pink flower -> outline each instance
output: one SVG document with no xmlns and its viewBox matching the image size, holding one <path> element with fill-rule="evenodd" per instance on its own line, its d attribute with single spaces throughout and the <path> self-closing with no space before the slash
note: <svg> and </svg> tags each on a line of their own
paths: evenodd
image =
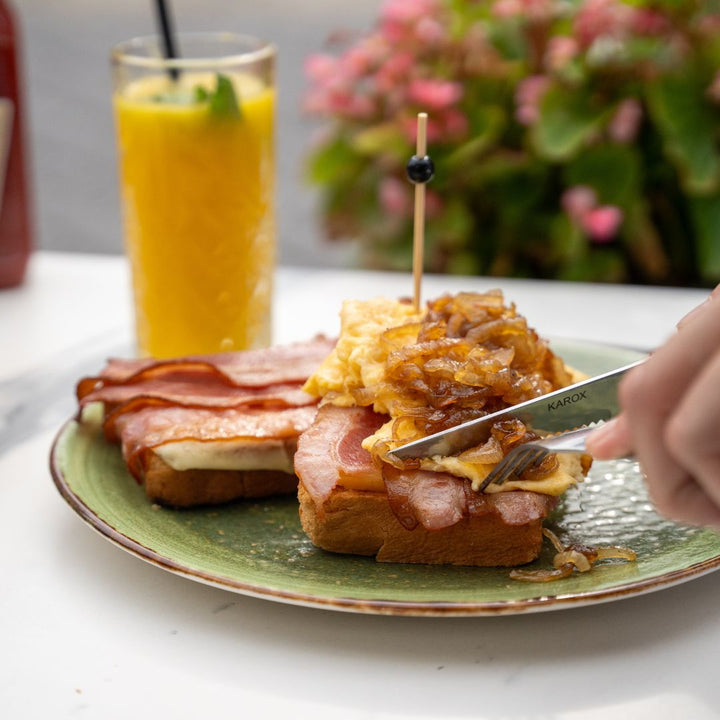
<svg viewBox="0 0 720 720">
<path fill-rule="evenodd" d="M 544 21 L 553 17 L 556 12 L 556 4 L 554 0 L 497 0 L 493 4 L 491 11 L 494 16 L 503 19 L 509 19 L 518 17 L 522 17 L 534 21 Z"/>
<path fill-rule="evenodd" d="M 716 36 L 720 31 L 720 13 L 710 13 L 700 18 L 697 24 L 697 28 L 699 32 L 709 37 Z"/>
<path fill-rule="evenodd" d="M 528 126 L 533 125 L 539 119 L 540 113 L 540 104 L 543 96 L 549 86 L 550 82 L 549 77 L 542 75 L 536 75 L 525 78 L 518 83 L 515 95 L 516 108 L 515 117 L 520 124 Z"/>
<path fill-rule="evenodd" d="M 634 15 L 634 9 L 619 0 L 586 0 L 574 18 L 574 35 L 583 47 L 589 47 L 597 38 L 606 36 L 616 38 L 624 38 L 630 30 Z"/>
<path fill-rule="evenodd" d="M 343 117 L 347 119 L 358 120 L 362 120 L 367 119 L 373 115 L 376 109 L 375 102 L 368 95 L 340 90 L 328 93 L 327 100 L 329 110 L 329 114 Z"/>
<path fill-rule="evenodd" d="M 656 36 L 664 34 L 672 29 L 672 25 L 666 16 L 656 10 L 638 7 L 633 14 L 632 23 L 632 28 L 638 35 L 652 36 Z"/>
<path fill-rule="evenodd" d="M 363 76 L 370 71 L 375 61 L 374 57 L 367 51 L 367 48 L 362 45 L 357 45 L 348 49 L 339 59 L 340 71 L 349 79 L 355 79 Z"/>
<path fill-rule="evenodd" d="M 565 191 L 562 196 L 561 203 L 564 210 L 574 223 L 580 227 L 584 233 L 597 243 L 607 243 L 614 239 L 623 221 L 623 214 L 621 209 L 613 205 L 606 205 L 598 206 L 597 194 L 593 188 L 583 185 L 577 185 Z"/>
<path fill-rule="evenodd" d="M 712 80 L 711 83 L 707 89 L 706 92 L 711 101 L 717 104 L 720 104 L 720 71 L 717 71 Z"/>
<path fill-rule="evenodd" d="M 519 124 L 530 127 L 539 121 L 539 109 L 528 105 L 516 107 L 515 118 Z"/>
<path fill-rule="evenodd" d="M 608 128 L 608 134 L 611 139 L 620 143 L 629 143 L 634 141 L 639 130 L 643 115 L 642 107 L 639 101 L 633 98 L 628 98 L 621 101 L 609 123 Z"/>
<path fill-rule="evenodd" d="M 469 122 L 467 117 L 463 112 L 458 109 L 452 108 L 448 108 L 441 116 L 441 121 L 444 135 L 447 140 L 457 140 L 466 136 L 469 129 Z"/>
<path fill-rule="evenodd" d="M 377 71 L 374 78 L 374 82 L 376 87 L 379 92 L 389 92 L 395 88 L 400 82 L 405 80 L 407 76 L 415 64 L 415 58 L 410 52 L 402 51 L 390 55 Z"/>
<path fill-rule="evenodd" d="M 430 17 L 423 17 L 417 23 L 415 27 L 415 34 L 418 40 L 427 45 L 434 46 L 445 40 L 447 35 L 446 31 L 442 24 L 436 20 Z"/>
<path fill-rule="evenodd" d="M 604 205 L 591 210 L 584 215 L 581 221 L 581 227 L 592 240 L 598 243 L 607 243 L 613 240 L 616 236 L 623 221 L 623 213 L 617 206 L 609 205 Z"/>
<path fill-rule="evenodd" d="M 543 75 L 534 75 L 523 79 L 519 82 L 516 91 L 515 99 L 518 104 L 535 104 L 540 101 L 549 84 L 549 78 Z"/>
<path fill-rule="evenodd" d="M 503 19 L 516 17 L 522 14 L 523 8 L 522 0 L 497 0 L 493 3 L 491 11 L 494 16 Z"/>
<path fill-rule="evenodd" d="M 419 105 L 430 110 L 441 110 L 453 105 L 459 101 L 463 93 L 463 89 L 461 83 L 440 80 L 424 79 L 417 79 L 411 81 L 408 87 L 408 98 Z"/>
<path fill-rule="evenodd" d="M 381 9 L 379 24 L 381 34 L 389 41 L 394 44 L 400 43 L 412 35 L 416 25 L 424 18 L 431 17 L 437 12 L 438 6 L 437 0 L 387 0 Z"/>
<path fill-rule="evenodd" d="M 334 57 L 323 53 L 316 53 L 308 56 L 304 63 L 304 70 L 305 74 L 311 81 L 318 82 L 326 82 L 334 73 L 338 64 Z"/>
<path fill-rule="evenodd" d="M 313 88 L 307 93 L 304 99 L 303 108 L 307 113 L 330 117 L 337 116 L 345 119 L 358 120 L 364 120 L 373 116 L 377 110 L 376 102 L 369 94 L 362 92 L 357 92 L 339 82 L 330 82 L 325 85 Z"/>
<path fill-rule="evenodd" d="M 437 0 L 386 0 L 380 10 L 380 20 L 396 22 L 404 24 L 408 24 L 416 22 L 425 17 L 434 13 L 437 9 L 438 5 Z"/>
<path fill-rule="evenodd" d="M 303 110 L 308 113 L 318 115 L 325 115 L 329 114 L 329 104 L 327 98 L 326 93 L 311 88 L 305 95 L 303 99 L 302 106 Z"/>
<path fill-rule="evenodd" d="M 462 112 L 454 108 L 450 108 L 428 116 L 427 125 L 427 143 L 446 143 L 461 140 L 467 136 L 469 125 L 467 118 Z M 408 142 L 414 146 L 417 133 L 417 116 L 408 114 L 400 118 L 400 126 Z"/>
<path fill-rule="evenodd" d="M 378 197 L 381 208 L 387 213 L 391 215 L 410 215 L 412 211 L 413 205 L 411 197 L 411 187 L 409 183 L 392 176 L 387 176 L 382 179 L 379 185 L 378 192 Z"/>
<path fill-rule="evenodd" d="M 366 94 L 355 94 L 351 99 L 346 108 L 346 112 L 350 118 L 356 120 L 367 119 L 373 116 L 377 109 L 376 103 L 371 97 Z"/>
<path fill-rule="evenodd" d="M 577 185 L 570 188 L 564 192 L 561 198 L 561 204 L 564 210 L 571 219 L 578 223 L 580 223 L 586 214 L 596 207 L 598 200 L 595 190 L 589 186 L 583 185 Z"/>
<path fill-rule="evenodd" d="M 555 36 L 549 39 L 545 55 L 545 65 L 549 71 L 557 71 L 564 67 L 578 55 L 579 51 L 579 46 L 575 38 L 567 36 Z"/>
</svg>

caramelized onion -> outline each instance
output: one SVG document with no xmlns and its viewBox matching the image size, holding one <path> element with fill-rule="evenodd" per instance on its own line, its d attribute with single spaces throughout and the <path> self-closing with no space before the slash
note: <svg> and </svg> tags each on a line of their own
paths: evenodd
<svg viewBox="0 0 720 720">
<path fill-rule="evenodd" d="M 554 533 L 546 528 L 543 528 L 543 535 L 551 541 L 556 551 L 553 561 L 554 570 L 544 569 L 535 570 L 515 569 L 510 572 L 510 578 L 517 580 L 531 582 L 548 582 L 568 577 L 575 572 L 588 572 L 593 568 L 598 560 L 609 559 L 620 559 L 632 562 L 636 560 L 636 553 L 628 548 L 614 546 L 593 548 L 576 544 L 565 547 Z"/>
<path fill-rule="evenodd" d="M 459 459 L 465 462 L 484 464 L 493 464 L 498 462 L 502 459 L 504 455 L 501 444 L 496 437 L 491 436 L 485 443 L 470 449 L 460 454 Z"/>
<path fill-rule="evenodd" d="M 634 561 L 638 558 L 636 552 L 629 548 L 618 546 L 611 546 L 609 547 L 601 547 L 596 549 L 598 558 L 598 560 L 603 559 L 623 559 L 629 561 Z"/>
<path fill-rule="evenodd" d="M 510 572 L 510 577 L 516 580 L 532 582 L 549 582 L 568 577 L 574 572 L 574 566 L 570 562 L 563 566 L 552 570 L 547 569 L 535 570 L 531 570 L 515 569 Z"/>
<path fill-rule="evenodd" d="M 393 431 L 393 440 L 407 442 L 508 407 L 568 385 L 572 380 L 563 363 L 516 311 L 514 304 L 506 305 L 502 293 L 496 290 L 483 293 L 464 293 L 443 296 L 429 303 L 425 319 L 390 329 L 382 333 L 381 342 L 388 352 L 384 379 L 355 398 L 357 404 L 368 404 L 371 397 L 388 409 L 392 417 L 403 420 L 402 435 Z M 497 445 L 477 449 L 478 458 L 493 457 L 486 462 L 498 462 L 497 446 L 505 454 L 517 444 L 538 438 L 521 423 L 516 420 L 510 424 L 499 424 L 491 430 Z M 523 479 L 539 478 L 553 472 L 557 466 L 556 458 L 551 456 L 542 464 L 525 472 Z"/>
</svg>

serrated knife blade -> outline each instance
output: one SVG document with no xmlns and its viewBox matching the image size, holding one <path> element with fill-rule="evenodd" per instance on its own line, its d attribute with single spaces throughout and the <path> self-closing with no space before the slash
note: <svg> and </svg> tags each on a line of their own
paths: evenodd
<svg viewBox="0 0 720 720">
<path fill-rule="evenodd" d="M 516 418 L 537 431 L 551 433 L 562 432 L 596 422 L 608 420 L 620 411 L 617 391 L 620 380 L 628 371 L 644 362 L 644 358 L 630 364 L 485 416 L 461 424 L 396 448 L 389 453 L 400 459 L 423 458 L 437 455 L 444 456 L 452 455 L 485 442 L 489 436 L 492 425 L 501 420 Z"/>
</svg>

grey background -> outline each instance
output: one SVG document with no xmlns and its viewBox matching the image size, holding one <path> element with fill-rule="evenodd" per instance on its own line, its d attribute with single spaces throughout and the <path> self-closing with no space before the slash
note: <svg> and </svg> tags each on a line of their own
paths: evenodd
<svg viewBox="0 0 720 720">
<path fill-rule="evenodd" d="M 113 122 L 110 101 L 109 50 L 115 43 L 154 31 L 154 6 L 152 0 L 120 0 L 110 3 L 99 0 L 14 0 L 15 13 L 21 27 L 31 169 L 34 187 L 37 247 L 50 250 L 118 253 L 122 251 Z M 252 34 L 272 40 L 279 47 L 278 78 L 280 96 L 278 112 L 278 192 L 281 263 L 296 265 L 346 266 L 354 262 L 350 245 L 325 243 L 318 229 L 315 192 L 303 179 L 303 163 L 313 133 L 320 127 L 317 121 L 302 117 L 300 106 L 305 83 L 302 66 L 306 55 L 323 49 L 330 33 L 339 30 L 362 32 L 371 28 L 382 0 L 308 0 L 301 4 L 290 0 L 172 0 L 177 30 L 228 30 Z"/>
</svg>

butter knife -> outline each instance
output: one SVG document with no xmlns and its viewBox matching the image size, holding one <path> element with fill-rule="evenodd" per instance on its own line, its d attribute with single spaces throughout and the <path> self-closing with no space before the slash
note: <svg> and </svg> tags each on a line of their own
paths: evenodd
<svg viewBox="0 0 720 720">
<path fill-rule="evenodd" d="M 499 421 L 516 418 L 536 431 L 551 433 L 561 432 L 593 423 L 607 420 L 620 413 L 617 391 L 620 380 L 628 371 L 644 362 L 644 358 L 630 364 L 485 416 L 469 421 L 391 450 L 390 454 L 400 459 L 405 459 L 452 455 L 485 442 L 489 436 L 491 427 Z"/>
</svg>

